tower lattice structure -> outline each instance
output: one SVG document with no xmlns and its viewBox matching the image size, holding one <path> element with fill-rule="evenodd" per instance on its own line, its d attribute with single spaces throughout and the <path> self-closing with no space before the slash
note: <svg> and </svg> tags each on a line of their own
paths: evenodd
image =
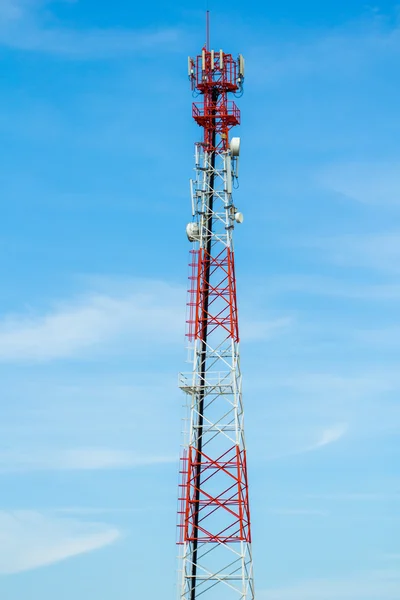
<svg viewBox="0 0 400 600">
<path fill-rule="evenodd" d="M 239 347 L 239 332 L 233 240 L 234 227 L 244 219 L 234 206 L 232 193 L 237 182 L 240 138 L 230 138 L 230 128 L 240 124 L 240 111 L 231 97 L 241 95 L 244 81 L 244 60 L 241 55 L 236 59 L 222 51 L 209 50 L 208 43 L 195 59 L 189 58 L 189 76 L 194 94 L 198 101 L 193 103 L 193 118 L 203 130 L 203 140 L 195 144 L 195 177 L 191 180 L 192 220 L 187 227 L 187 235 L 193 246 L 190 255 L 190 286 L 188 303 L 187 334 L 193 371 L 180 375 L 180 386 L 187 398 L 183 451 L 181 458 L 181 477 L 178 513 L 179 543 L 181 547 L 179 588 L 181 600 L 195 600 L 202 596 L 206 600 L 254 600 L 254 592 L 249 499 Z"/>
</svg>

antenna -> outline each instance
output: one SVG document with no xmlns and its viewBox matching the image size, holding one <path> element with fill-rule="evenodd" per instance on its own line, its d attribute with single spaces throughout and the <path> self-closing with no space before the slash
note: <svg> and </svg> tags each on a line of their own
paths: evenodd
<svg viewBox="0 0 400 600">
<path fill-rule="evenodd" d="M 206 50 L 208 51 L 210 47 L 210 12 L 208 9 L 206 12 Z"/>
</svg>

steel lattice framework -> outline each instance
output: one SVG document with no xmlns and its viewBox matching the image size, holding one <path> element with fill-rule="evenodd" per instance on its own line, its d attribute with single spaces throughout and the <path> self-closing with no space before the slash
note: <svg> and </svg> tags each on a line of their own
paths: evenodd
<svg viewBox="0 0 400 600">
<path fill-rule="evenodd" d="M 193 221 L 187 226 L 187 234 L 193 245 L 190 255 L 190 282 L 187 325 L 193 371 L 180 375 L 180 387 L 187 395 L 184 445 L 181 460 L 181 477 L 179 507 L 179 542 L 182 550 L 179 588 L 181 600 L 195 600 L 204 594 L 204 600 L 254 600 L 254 593 L 249 502 L 243 415 L 242 388 L 239 354 L 239 333 L 234 260 L 233 235 L 235 224 L 243 219 L 233 204 L 232 192 L 236 179 L 240 138 L 229 139 L 230 128 L 240 123 L 240 111 L 228 95 L 241 95 L 244 76 L 244 59 L 240 56 L 236 61 L 230 54 L 209 50 L 207 45 L 195 59 L 189 59 L 189 75 L 193 89 L 203 100 L 193 104 L 193 118 L 203 128 L 204 140 L 195 145 L 195 177 L 191 182 Z"/>
</svg>

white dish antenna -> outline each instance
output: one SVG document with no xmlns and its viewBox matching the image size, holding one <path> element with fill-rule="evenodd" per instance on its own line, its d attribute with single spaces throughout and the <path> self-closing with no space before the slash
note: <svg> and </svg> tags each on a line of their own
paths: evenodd
<svg viewBox="0 0 400 600">
<path fill-rule="evenodd" d="M 189 241 L 192 242 L 198 241 L 200 237 L 199 226 L 196 222 L 191 222 L 187 224 L 186 229 L 186 233 Z"/>
</svg>

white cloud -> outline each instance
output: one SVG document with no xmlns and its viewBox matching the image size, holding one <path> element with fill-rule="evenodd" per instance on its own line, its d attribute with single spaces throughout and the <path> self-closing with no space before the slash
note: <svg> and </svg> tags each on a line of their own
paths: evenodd
<svg viewBox="0 0 400 600">
<path fill-rule="evenodd" d="M 151 280 L 139 281 L 128 283 L 124 292 L 120 288 L 117 293 L 93 293 L 71 301 L 59 303 L 46 313 L 41 315 L 6 315 L 0 322 L 0 362 L 45 361 L 88 355 L 89 351 L 99 351 L 107 342 L 107 351 L 111 350 L 111 343 L 121 339 L 125 340 L 124 351 L 129 343 L 131 352 L 140 352 L 151 344 L 183 344 L 184 334 L 186 293 L 185 288 Z M 291 318 L 280 318 L 268 320 L 258 320 L 256 315 L 253 320 L 246 319 L 240 329 L 245 341 L 254 341 L 268 339 L 287 329 L 292 322 Z"/>
<path fill-rule="evenodd" d="M 277 424 L 273 429 L 274 433 L 270 435 L 268 441 L 270 448 L 265 455 L 267 460 L 279 460 L 315 451 L 337 442 L 344 437 L 348 430 L 348 424 L 335 425 L 321 430 L 315 434 L 315 428 L 308 423 L 297 423 L 294 430 L 286 425 L 283 427 Z M 263 438 L 263 442 L 264 452 L 266 443 Z M 286 408 L 286 416 L 291 414 Z"/>
<path fill-rule="evenodd" d="M 326 429 L 325 429 L 320 435 L 316 442 L 308 450 L 314 450 L 328 445 L 338 441 L 345 435 L 348 430 L 348 424 L 339 424 Z"/>
<path fill-rule="evenodd" d="M 0 452 L 0 472 L 20 472 L 44 470 L 94 470 L 117 469 L 129 469 L 139 467 L 164 464 L 176 462 L 176 458 L 172 456 L 142 456 L 130 451 L 124 451 L 107 448 L 74 448 L 70 449 L 46 448 L 42 450 L 35 447 L 28 450 L 14 450 L 6 452 Z"/>
<path fill-rule="evenodd" d="M 63 358 L 68 358 L 121 336 L 129 334 L 137 346 L 151 342 L 168 343 L 173 339 L 179 339 L 179 333 L 183 334 L 185 294 L 183 290 L 164 284 L 152 284 L 153 288 L 150 292 L 142 292 L 140 282 L 137 286 L 137 291 L 120 296 L 92 294 L 74 302 L 59 304 L 46 314 L 37 316 L 7 316 L 0 321 L 0 361 L 45 361 Z"/>
<path fill-rule="evenodd" d="M 4 511 L 0 512 L 0 574 L 12 574 L 48 565 L 104 547 L 116 541 L 122 535 L 117 529 L 101 523 L 88 523 L 74 519 L 59 518 L 34 511 Z"/>
</svg>

